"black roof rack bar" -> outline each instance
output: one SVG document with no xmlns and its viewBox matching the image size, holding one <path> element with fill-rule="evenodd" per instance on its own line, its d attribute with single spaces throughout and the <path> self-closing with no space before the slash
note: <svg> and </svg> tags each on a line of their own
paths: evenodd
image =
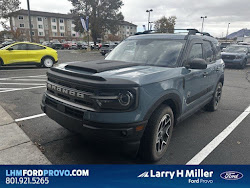
<svg viewBox="0 0 250 188">
<path fill-rule="evenodd" d="M 200 32 L 196 29 L 172 29 L 175 31 L 184 31 L 184 30 L 188 31 L 188 35 L 196 35 L 198 33 L 205 36 L 211 36 L 212 37 L 209 33 L 205 32 Z M 155 32 L 157 30 L 147 30 L 143 32 L 139 32 L 135 33 L 135 35 L 148 34 Z"/>
</svg>

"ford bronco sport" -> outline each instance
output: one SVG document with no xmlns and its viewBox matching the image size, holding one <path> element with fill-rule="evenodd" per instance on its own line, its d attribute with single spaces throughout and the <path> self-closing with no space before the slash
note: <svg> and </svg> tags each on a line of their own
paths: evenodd
<svg viewBox="0 0 250 188">
<path fill-rule="evenodd" d="M 187 34 L 157 34 L 157 33 L 137 35 L 128 38 L 115 48 L 104 60 L 88 62 L 62 63 L 48 71 L 47 90 L 43 97 L 41 107 L 48 116 L 67 129 L 80 133 L 88 138 L 102 139 L 125 143 L 129 148 L 133 146 L 138 148 L 138 153 L 144 160 L 156 161 L 162 158 L 168 147 L 171 138 L 174 125 L 191 115 L 203 107 L 208 110 L 213 111 L 217 110 L 221 97 L 224 80 L 224 63 L 221 57 L 218 41 L 205 33 L 200 33 L 196 30 L 191 29 Z"/>
</svg>

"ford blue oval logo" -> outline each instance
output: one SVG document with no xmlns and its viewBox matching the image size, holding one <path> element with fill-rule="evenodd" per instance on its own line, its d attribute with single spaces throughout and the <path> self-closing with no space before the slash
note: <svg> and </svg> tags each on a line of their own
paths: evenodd
<svg viewBox="0 0 250 188">
<path fill-rule="evenodd" d="M 220 176 L 222 179 L 229 180 L 238 180 L 242 178 L 243 178 L 243 174 L 239 172 L 235 171 L 226 171 L 228 172 L 224 172 L 220 174 Z"/>
</svg>

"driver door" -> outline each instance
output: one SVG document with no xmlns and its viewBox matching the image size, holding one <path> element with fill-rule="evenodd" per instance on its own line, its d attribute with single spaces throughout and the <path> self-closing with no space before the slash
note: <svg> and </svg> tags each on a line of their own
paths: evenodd
<svg viewBox="0 0 250 188">
<path fill-rule="evenodd" d="M 209 81 L 208 76 L 207 69 L 188 69 L 184 67 L 183 68 L 184 80 L 185 84 L 184 91 L 184 113 L 192 112 L 192 110 L 194 110 L 202 104 L 206 98 L 208 85 L 209 85 Z M 187 55 L 187 58 L 185 64 L 187 64 L 193 60 L 195 58 L 200 58 L 204 59 L 203 46 L 203 41 L 198 39 L 193 39 L 190 45 L 191 46 L 189 51 Z"/>
<path fill-rule="evenodd" d="M 26 62 L 27 58 L 27 53 L 26 44 L 24 43 L 19 43 L 21 44 L 17 44 L 13 45 L 6 49 L 4 54 L 5 58 L 5 64 L 16 64 Z"/>
</svg>

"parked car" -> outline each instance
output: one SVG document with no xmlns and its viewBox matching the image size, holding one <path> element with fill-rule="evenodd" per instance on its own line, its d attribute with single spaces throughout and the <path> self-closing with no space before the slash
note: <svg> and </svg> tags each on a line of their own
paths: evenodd
<svg viewBox="0 0 250 188">
<path fill-rule="evenodd" d="M 80 133 L 86 138 L 96 140 L 111 141 L 111 143 L 122 143 L 128 150 L 137 152 L 144 159 L 148 161 L 156 161 L 162 158 L 168 149 L 174 126 L 203 107 L 210 111 L 217 111 L 220 102 L 224 80 L 224 63 L 221 57 L 218 41 L 214 38 L 209 36 L 196 35 L 197 30 L 189 30 L 189 34 L 150 34 L 131 36 L 118 45 L 104 60 L 85 62 L 66 63 L 49 70 L 47 88 L 42 100 L 42 110 L 52 119 L 69 130 Z"/>
<path fill-rule="evenodd" d="M 86 50 L 88 46 L 89 45 L 85 42 L 78 42 L 77 45 L 78 49 L 85 49 Z"/>
<path fill-rule="evenodd" d="M 57 63 L 58 61 L 58 55 L 56 50 L 49 48 L 49 47 L 34 43 L 18 42 L 0 49 L 0 67 L 2 66 L 15 65 L 36 65 L 39 67 L 44 67 L 49 68 L 53 66 L 53 64 Z"/>
<path fill-rule="evenodd" d="M 16 42 L 14 41 L 6 41 L 1 44 L 1 48 L 5 47 L 14 43 Z"/>
<path fill-rule="evenodd" d="M 52 42 L 46 41 L 42 43 L 42 45 L 52 48 Z"/>
<path fill-rule="evenodd" d="M 55 42 L 53 43 L 52 43 L 51 47 L 54 49 L 63 49 L 63 45 L 59 42 Z"/>
<path fill-rule="evenodd" d="M 66 41 L 68 42 L 64 42 L 62 45 L 64 49 L 70 49 L 68 50 L 74 49 L 74 50 L 78 49 L 78 48 L 77 44 L 71 41 Z"/>
<path fill-rule="evenodd" d="M 243 69 L 245 68 L 247 64 L 250 60 L 250 46 L 242 45 L 231 45 L 226 48 L 222 54 L 222 58 L 225 63 L 226 66 L 236 66 Z"/>
<path fill-rule="evenodd" d="M 100 53 L 103 55 L 105 55 L 111 52 L 117 45 L 115 44 L 107 44 L 103 45 L 100 49 Z"/>
<path fill-rule="evenodd" d="M 99 47 L 99 43 L 95 43 L 97 44 L 95 46 L 94 42 L 90 42 L 90 44 L 89 42 L 91 50 L 98 49 Z"/>
<path fill-rule="evenodd" d="M 223 42 L 220 44 L 220 48 L 223 53 L 223 51 L 224 49 L 232 43 L 228 42 Z"/>
</svg>

